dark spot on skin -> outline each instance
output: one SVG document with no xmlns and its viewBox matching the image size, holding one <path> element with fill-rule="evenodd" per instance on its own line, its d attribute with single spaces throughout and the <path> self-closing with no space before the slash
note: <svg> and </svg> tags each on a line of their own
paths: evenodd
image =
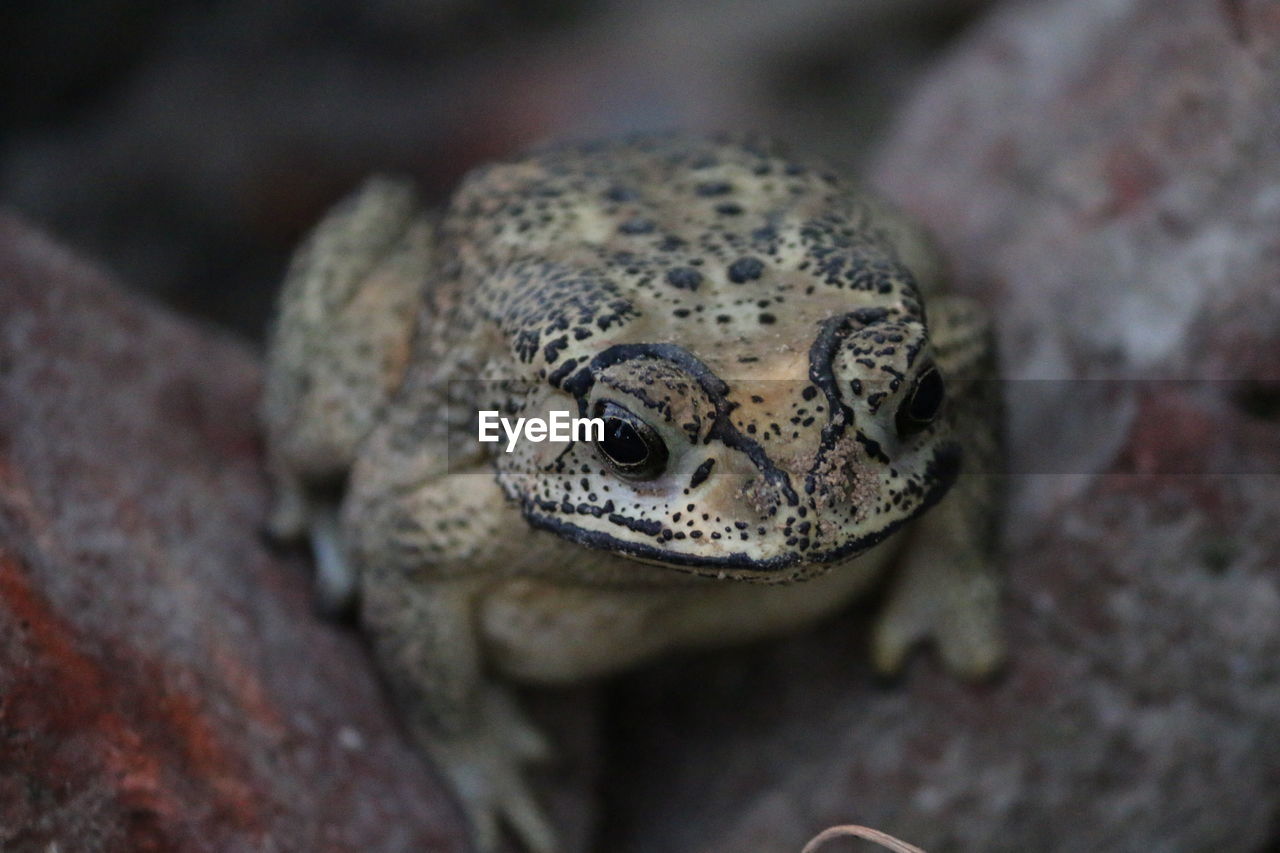
<svg viewBox="0 0 1280 853">
<path fill-rule="evenodd" d="M 744 211 L 741 205 L 731 202 L 724 202 L 716 205 L 714 209 L 716 213 L 724 215 L 732 216 L 741 215 Z"/>
<path fill-rule="evenodd" d="M 694 472 L 690 480 L 689 489 L 695 488 L 703 483 L 708 477 L 715 463 L 715 459 L 706 459 Z"/>
<path fill-rule="evenodd" d="M 614 202 L 627 202 L 636 200 L 639 197 L 637 192 L 631 188 L 620 186 L 615 186 L 608 189 L 604 194 L 605 199 Z"/>
<path fill-rule="evenodd" d="M 730 322 L 732 318 L 728 315 L 722 315 L 724 314 L 716 316 L 716 322 L 720 324 L 726 324 Z"/>
<path fill-rule="evenodd" d="M 869 307 L 858 309 L 852 312 L 853 319 L 864 325 L 870 325 L 884 320 L 888 317 L 888 313 L 887 309 L 880 307 Z"/>
<path fill-rule="evenodd" d="M 652 536 L 656 536 L 663 532 L 662 526 L 660 522 L 653 520 L 632 519 L 618 514 L 610 514 L 607 519 L 612 523 L 620 525 L 637 532 Z"/>
<path fill-rule="evenodd" d="M 549 363 L 553 363 L 558 359 L 559 355 L 564 349 L 568 347 L 568 340 L 567 336 L 562 336 L 547 343 L 544 348 L 543 352 L 545 360 Z"/>
<path fill-rule="evenodd" d="M 619 232 L 631 235 L 637 235 L 650 233 L 654 231 L 656 227 L 655 223 L 651 220 L 646 218 L 634 218 L 621 223 L 618 228 Z"/>
<path fill-rule="evenodd" d="M 763 262 L 757 258 L 748 256 L 737 259 L 728 267 L 728 275 L 731 282 L 740 284 L 757 279 L 761 276 L 764 268 Z"/>
<path fill-rule="evenodd" d="M 802 392 L 802 398 L 806 401 L 811 401 L 816 397 L 818 392 L 816 387 L 812 386 L 807 386 Z"/>
<path fill-rule="evenodd" d="M 699 271 L 690 267 L 677 267 L 669 270 L 666 275 L 667 282 L 676 288 L 693 291 L 698 289 L 704 278 Z"/>
<path fill-rule="evenodd" d="M 776 322 L 776 316 L 766 312 L 759 314 L 758 319 L 759 322 L 764 325 L 769 325 Z"/>
<path fill-rule="evenodd" d="M 722 181 L 712 181 L 698 184 L 695 188 L 695 193 L 700 196 L 709 197 L 724 195 L 731 193 L 734 189 L 730 183 Z"/>
<path fill-rule="evenodd" d="M 555 387 L 559 387 L 560 383 L 575 369 L 578 364 L 578 359 L 569 359 L 563 363 L 554 371 L 548 377 L 548 383 Z"/>
</svg>

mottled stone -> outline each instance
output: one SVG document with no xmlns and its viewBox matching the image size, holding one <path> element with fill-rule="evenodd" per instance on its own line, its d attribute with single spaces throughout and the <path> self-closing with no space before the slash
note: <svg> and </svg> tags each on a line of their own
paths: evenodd
<svg viewBox="0 0 1280 853">
<path fill-rule="evenodd" d="M 891 832 L 930 851 L 1256 851 L 1273 849 L 1280 796 L 1280 384 L 1280 17 L 1274 3 L 1179 0 L 1060 0 L 1002 5 L 926 78 L 882 148 L 874 182 L 936 230 L 961 289 L 998 307 L 1006 377 L 1030 381 L 1010 383 L 1013 508 L 1006 523 L 1012 663 L 1003 678 L 983 686 L 960 685 L 924 654 L 900 682 L 878 683 L 868 673 L 862 612 L 781 644 L 657 667 L 626 682 L 615 699 L 619 737 L 611 794 L 610 849 L 632 853 L 791 853 L 826 825 L 853 821 Z"/>
<path fill-rule="evenodd" d="M 254 421 L 260 380 L 254 355 L 235 342 L 186 323 L 117 288 L 93 268 L 8 215 L 0 216 L 0 847 L 6 851 L 465 851 L 462 821 L 444 790 L 400 732 L 357 636 L 314 615 L 304 560 L 270 552 L 261 536 L 268 497 Z M 574 757 L 559 772 L 551 795 L 567 836 L 579 839 L 585 831 L 581 763 Z M 559 721 L 558 742 L 579 758 L 590 733 L 583 697 L 548 697 L 541 709 Z"/>
</svg>

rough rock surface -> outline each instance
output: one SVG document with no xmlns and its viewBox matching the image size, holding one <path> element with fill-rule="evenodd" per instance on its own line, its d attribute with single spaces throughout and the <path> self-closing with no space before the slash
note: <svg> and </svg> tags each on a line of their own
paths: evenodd
<svg viewBox="0 0 1280 853">
<path fill-rule="evenodd" d="M 271 554 L 260 537 L 268 495 L 257 443 L 258 366 L 247 350 L 129 295 L 12 217 L 0 215 L 0 849 L 7 851 L 464 851 L 461 819 L 440 785 L 403 740 L 355 635 L 314 617 L 302 560 Z M 582 836 L 581 774 L 557 788 L 562 822 Z M 585 704 L 562 700 L 553 713 L 583 743 Z"/>
<path fill-rule="evenodd" d="M 928 80 L 883 149 L 875 180 L 934 227 L 954 264 L 958 286 L 998 307 L 1010 387 L 1014 465 L 1008 526 L 1010 668 L 1001 680 L 974 688 L 948 678 L 925 653 L 896 682 L 875 681 L 865 665 L 865 608 L 788 640 L 656 665 L 618 682 L 610 698 L 606 820 L 596 849 L 629 853 L 793 853 L 823 826 L 856 820 L 940 851 L 1274 851 L 1280 840 L 1280 288 L 1280 10 L 1268 0 L 1045 0 L 1004 3 Z M 11 221 L 0 222 L 0 849 L 78 850 L 461 850 L 458 817 L 396 730 L 356 639 L 312 617 L 301 563 L 271 555 L 256 537 L 266 499 L 252 416 L 258 376 L 250 355 L 118 292 L 85 267 Z M 561 742 L 589 753 L 584 695 L 538 697 Z M 581 839 L 587 819 L 581 759 L 559 779 L 560 818 Z"/>
<path fill-rule="evenodd" d="M 1000 681 L 975 688 L 954 682 L 924 654 L 897 683 L 877 683 L 867 673 L 861 613 L 783 643 L 661 666 L 626 681 L 614 699 L 610 849 L 639 853 L 791 853 L 822 826 L 853 821 L 886 830 L 931 851 L 1263 851 L 1280 842 L 1280 252 L 1280 5 L 1262 0 L 1048 0 L 1006 4 L 961 44 L 927 81 L 884 146 L 875 181 L 934 228 L 953 262 L 958 286 L 997 307 L 1007 375 L 1011 381 L 1013 468 L 1008 532 L 1010 668 Z"/>
</svg>

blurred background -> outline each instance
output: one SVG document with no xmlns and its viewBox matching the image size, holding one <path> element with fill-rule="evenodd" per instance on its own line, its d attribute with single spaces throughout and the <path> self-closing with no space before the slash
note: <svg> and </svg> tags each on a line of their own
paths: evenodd
<svg viewBox="0 0 1280 853">
<path fill-rule="evenodd" d="M 0 7 L 0 200 L 175 308 L 260 340 L 289 250 L 326 208 L 372 171 L 412 174 L 429 200 L 439 202 L 469 167 L 549 138 L 590 136 L 645 129 L 752 130 L 774 136 L 799 153 L 823 156 L 852 171 L 889 125 L 900 97 L 931 59 L 961 36 L 988 0 L 303 0 L 199 2 L 176 0 L 4 0 Z"/>
</svg>

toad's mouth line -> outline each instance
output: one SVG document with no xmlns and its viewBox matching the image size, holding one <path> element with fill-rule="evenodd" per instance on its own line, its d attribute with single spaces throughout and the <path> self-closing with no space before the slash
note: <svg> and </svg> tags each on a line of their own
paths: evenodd
<svg viewBox="0 0 1280 853">
<path fill-rule="evenodd" d="M 537 507 L 525 504 L 524 515 L 533 527 L 551 532 L 583 546 L 619 555 L 644 563 L 696 574 L 773 583 L 798 579 L 815 572 L 805 570 L 828 566 L 852 558 L 883 541 L 936 504 L 949 490 L 959 475 L 962 463 L 962 452 L 957 444 L 948 444 L 938 448 L 925 467 L 924 480 L 932 484 L 911 513 L 888 523 L 882 528 L 829 549 L 806 552 L 792 550 L 762 559 L 743 552 L 715 555 L 703 555 L 675 552 L 647 543 L 623 540 L 602 531 L 584 529 L 568 521 L 542 514 Z"/>
</svg>

